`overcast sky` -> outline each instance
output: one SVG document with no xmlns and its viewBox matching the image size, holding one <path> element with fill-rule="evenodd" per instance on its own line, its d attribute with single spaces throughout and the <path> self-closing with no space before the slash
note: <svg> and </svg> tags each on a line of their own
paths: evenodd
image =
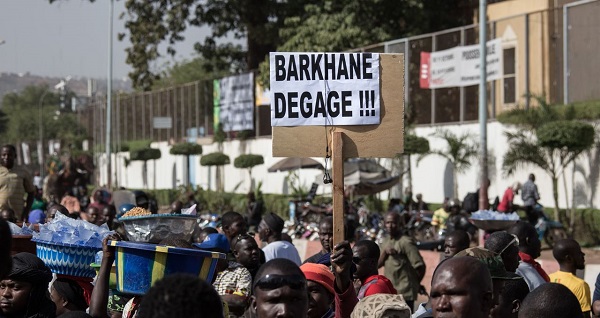
<svg viewBox="0 0 600 318">
<path fill-rule="evenodd" d="M 108 52 L 108 28 L 109 6 L 108 0 L 96 0 L 93 4 L 86 0 L 60 0 L 51 5 L 48 0 L 0 0 L 0 39 L 6 42 L 0 45 L 0 72 L 29 73 L 37 75 L 66 77 L 64 76 L 103 78 L 107 78 Z M 114 1 L 113 78 L 124 78 L 131 69 L 126 63 L 126 55 L 125 48 L 130 45 L 127 38 L 121 42 L 117 40 L 117 34 L 125 32 L 124 21 L 119 19 L 119 15 L 125 11 L 124 0 Z M 194 27 L 185 33 L 186 40 L 176 45 L 177 54 L 175 60 L 180 61 L 194 56 L 193 43 L 202 39 L 208 34 L 207 30 Z M 156 64 L 156 68 L 173 59 L 166 58 Z"/>
</svg>

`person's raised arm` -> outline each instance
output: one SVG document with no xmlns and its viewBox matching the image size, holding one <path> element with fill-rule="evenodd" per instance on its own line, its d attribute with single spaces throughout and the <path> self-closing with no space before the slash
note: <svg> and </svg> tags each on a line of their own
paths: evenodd
<svg viewBox="0 0 600 318">
<path fill-rule="evenodd" d="M 356 294 L 351 278 L 352 256 L 350 245 L 347 241 L 343 241 L 335 246 L 332 251 L 331 258 L 332 269 L 335 276 L 335 282 L 334 286 L 335 292 L 335 318 L 346 318 L 350 316 L 358 300 Z"/>
<path fill-rule="evenodd" d="M 100 268 L 94 289 L 91 296 L 89 310 L 89 314 L 94 318 L 109 318 L 107 309 L 109 294 L 109 282 L 110 274 L 115 257 L 115 247 L 107 245 L 109 240 L 120 240 L 120 236 L 117 234 L 113 234 L 106 237 L 103 241 L 103 255 Z"/>
</svg>

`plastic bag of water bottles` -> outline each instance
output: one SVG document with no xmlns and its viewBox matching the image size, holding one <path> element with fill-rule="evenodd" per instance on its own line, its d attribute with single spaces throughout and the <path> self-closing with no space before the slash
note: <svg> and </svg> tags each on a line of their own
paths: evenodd
<svg viewBox="0 0 600 318">
<path fill-rule="evenodd" d="M 78 220 L 70 218 L 60 213 L 56 213 L 55 217 L 51 222 L 44 224 L 40 224 L 39 229 L 39 233 L 35 232 L 33 234 L 34 239 L 47 242 L 69 244 L 99 248 L 102 248 L 102 241 L 105 237 L 115 232 L 110 230 L 106 224 L 99 226 L 83 220 Z"/>
<path fill-rule="evenodd" d="M 488 210 L 481 210 L 471 214 L 471 218 L 477 220 L 508 220 L 513 221 L 517 220 L 517 222 L 520 218 L 519 216 L 516 212 L 508 213 L 501 213 L 496 211 Z"/>
</svg>

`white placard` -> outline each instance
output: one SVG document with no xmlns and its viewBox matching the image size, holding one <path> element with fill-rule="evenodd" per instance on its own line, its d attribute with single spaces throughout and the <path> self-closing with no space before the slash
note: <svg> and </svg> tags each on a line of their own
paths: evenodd
<svg viewBox="0 0 600 318">
<path fill-rule="evenodd" d="M 380 61 L 378 53 L 292 53 L 270 52 L 271 120 L 272 126 L 310 126 L 339 125 L 376 125 L 380 123 Z"/>
<path fill-rule="evenodd" d="M 469 46 L 459 46 L 446 50 L 434 52 L 421 52 L 420 88 L 438 88 L 469 86 L 479 84 L 480 72 L 480 63 L 479 59 L 480 55 L 479 45 L 473 45 Z M 501 79 L 503 75 L 503 55 L 501 38 L 487 42 L 487 81 L 491 81 Z"/>
<path fill-rule="evenodd" d="M 223 126 L 225 132 L 233 131 L 254 130 L 254 73 L 248 73 L 235 76 L 231 76 L 219 80 L 219 121 Z"/>
</svg>

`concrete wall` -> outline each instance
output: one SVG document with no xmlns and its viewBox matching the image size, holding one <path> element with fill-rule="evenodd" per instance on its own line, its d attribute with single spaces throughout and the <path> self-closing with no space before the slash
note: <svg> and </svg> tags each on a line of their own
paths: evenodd
<svg viewBox="0 0 600 318">
<path fill-rule="evenodd" d="M 417 165 L 415 157 L 412 164 L 414 193 L 423 193 L 424 199 L 430 202 L 441 202 L 445 196 L 463 198 L 469 192 L 474 192 L 478 185 L 478 162 L 473 162 L 472 167 L 466 173 L 458 175 L 459 195 L 453 195 L 452 169 L 446 159 L 432 155 L 425 158 Z M 508 129 L 499 123 L 493 122 L 488 125 L 488 149 L 492 159 L 489 163 L 489 174 L 491 181 L 489 192 L 492 198 L 497 195 L 501 197 L 505 189 L 516 181 L 525 182 L 529 173 L 536 174 L 542 204 L 549 207 L 553 206 L 551 179 L 545 172 L 530 166 L 523 167 L 511 176 L 505 176 L 502 171 L 502 158 L 508 147 L 504 132 Z M 600 207 L 599 179 L 600 150 L 594 149 L 591 155 L 583 154 L 577 162 L 575 174 L 572 165 L 565 172 L 566 179 L 559 179 L 559 198 L 561 207 L 574 203 L 579 207 Z M 271 153 L 271 138 L 261 138 L 244 142 L 234 141 L 224 143 L 224 152 L 230 156 L 232 162 L 241 153 L 263 154 L 266 164 L 253 168 L 253 176 L 257 182 L 263 182 L 262 189 L 264 193 L 289 193 L 284 179 L 288 174 L 284 172 L 268 173 L 266 169 L 282 158 L 272 158 Z M 173 188 L 183 183 L 184 174 L 183 167 L 185 161 L 184 157 L 172 156 L 168 153 L 169 146 L 164 142 L 152 144 L 162 150 L 162 158 L 156 161 L 156 187 L 160 189 Z M 117 161 L 113 155 L 113 168 L 118 175 L 119 184 L 129 188 L 143 188 L 142 162 L 133 162 L 126 170 L 123 164 L 126 153 L 121 153 Z M 446 142 L 431 136 L 437 129 L 451 129 L 454 133 L 471 132 L 478 142 L 479 124 L 466 125 L 446 125 L 422 127 L 416 128 L 416 134 L 429 139 L 431 149 L 443 149 Z M 226 191 L 248 192 L 250 186 L 247 171 L 236 168 L 231 164 L 224 167 L 224 183 Z M 208 169 L 199 165 L 199 157 L 193 156 L 190 161 L 192 166 L 193 182 L 205 188 L 216 189 L 215 168 Z M 331 194 L 331 185 L 322 185 L 320 170 L 301 170 L 301 182 L 308 188 L 312 182 L 320 183 L 318 194 Z M 148 188 L 154 188 L 154 162 L 148 161 Z M 101 184 L 106 183 L 104 161 L 100 159 Z M 205 145 L 203 153 L 207 154 L 217 150 L 217 145 Z M 391 169 L 391 159 L 381 159 L 381 165 Z M 389 192 L 383 192 L 380 197 L 386 200 L 389 196 Z M 568 198 L 565 197 L 564 184 L 566 180 Z M 313 158 L 319 161 L 323 163 L 323 158 Z M 516 203 L 522 202 L 518 197 Z M 594 189 L 590 183 L 595 183 Z M 398 194 L 401 189 L 395 189 Z"/>
</svg>

